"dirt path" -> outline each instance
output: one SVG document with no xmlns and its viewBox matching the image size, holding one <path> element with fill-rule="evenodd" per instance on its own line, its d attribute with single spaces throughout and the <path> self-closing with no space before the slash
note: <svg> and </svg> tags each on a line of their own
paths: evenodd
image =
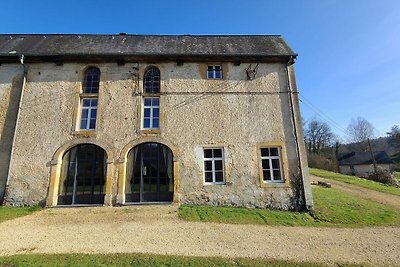
<svg viewBox="0 0 400 267">
<path fill-rule="evenodd" d="M 385 227 L 354 229 L 291 227 L 274 227 L 251 225 L 238 225 L 192 222 L 186 222 L 177 218 L 177 206 L 151 206 L 80 208 L 62 208 L 48 209 L 31 215 L 0 223 L 0 255 L 8 255 L 26 253 L 126 253 L 133 252 L 178 255 L 234 257 L 271 258 L 299 261 L 314 261 L 327 263 L 346 262 L 360 263 L 365 262 L 379 266 L 386 265 L 400 265 L 400 227 Z"/>
<path fill-rule="evenodd" d="M 341 190 L 355 195 L 364 198 L 368 199 L 387 205 L 400 209 L 400 197 L 398 196 L 373 190 L 350 184 L 349 184 L 331 179 L 319 177 L 317 176 L 311 175 L 312 181 L 315 183 L 322 181 L 331 183 L 332 187 L 337 188 Z"/>
</svg>

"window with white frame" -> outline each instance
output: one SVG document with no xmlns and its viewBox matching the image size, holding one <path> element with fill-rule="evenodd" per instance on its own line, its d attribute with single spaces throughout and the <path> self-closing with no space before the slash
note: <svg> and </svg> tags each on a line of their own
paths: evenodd
<svg viewBox="0 0 400 267">
<path fill-rule="evenodd" d="M 160 125 L 160 98 L 158 97 L 146 97 L 144 98 L 143 111 L 143 129 L 159 129 Z"/>
<path fill-rule="evenodd" d="M 206 184 L 224 184 L 224 165 L 223 148 L 204 148 L 204 180 Z"/>
<path fill-rule="evenodd" d="M 209 65 L 207 68 L 207 78 L 210 79 L 221 79 L 223 78 L 222 67 L 223 66 L 217 65 Z"/>
<path fill-rule="evenodd" d="M 279 147 L 264 147 L 262 148 L 261 149 L 261 157 L 262 169 L 263 181 L 266 182 L 284 182 L 282 170 L 281 153 L 281 148 Z"/>
<path fill-rule="evenodd" d="M 79 130 L 95 130 L 96 126 L 97 111 L 98 103 L 98 98 L 100 79 L 100 70 L 94 67 L 90 67 L 85 71 L 84 78 L 82 84 L 82 92 L 80 95 L 80 117 Z"/>
<path fill-rule="evenodd" d="M 96 126 L 96 122 L 97 110 L 98 99 L 96 98 L 82 98 L 81 101 L 81 114 L 80 129 L 83 130 L 94 130 Z"/>
<path fill-rule="evenodd" d="M 156 130 L 160 129 L 160 87 L 161 79 L 160 70 L 153 66 L 146 69 L 144 74 L 143 83 L 143 92 L 144 94 L 142 99 L 143 103 L 142 124 L 142 129 L 147 130 Z"/>
</svg>

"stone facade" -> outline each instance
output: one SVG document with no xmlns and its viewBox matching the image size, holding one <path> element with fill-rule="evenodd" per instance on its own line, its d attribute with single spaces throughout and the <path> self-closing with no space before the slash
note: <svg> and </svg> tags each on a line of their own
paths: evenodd
<svg viewBox="0 0 400 267">
<path fill-rule="evenodd" d="M 10 205 L 34 205 L 40 203 L 50 206 L 57 205 L 57 198 L 62 158 L 67 150 L 79 144 L 94 144 L 104 149 L 107 156 L 105 205 L 125 204 L 126 170 L 128 152 L 140 143 L 155 142 L 168 146 L 173 151 L 174 171 L 174 202 L 181 203 L 254 207 L 267 207 L 286 210 L 312 208 L 312 199 L 300 119 L 293 65 L 279 62 L 259 63 L 255 79 L 248 81 L 245 70 L 251 63 L 216 62 L 223 67 L 224 73 L 223 79 L 206 79 L 207 62 L 186 62 L 182 65 L 173 61 L 122 63 L 26 63 L 26 80 L 18 114 L 19 97 L 21 93 L 24 68 L 19 64 L 1 64 L 0 69 L 0 124 L 1 144 L 0 165 L 0 185 L 3 189 L 7 182 L 4 203 Z M 101 70 L 96 129 L 92 131 L 79 131 L 77 125 L 79 121 L 80 97 L 84 72 L 91 65 Z M 161 74 L 160 97 L 160 130 L 142 130 L 143 73 L 150 66 L 158 67 Z M 281 159 L 284 181 L 277 183 L 263 183 L 259 148 L 274 146 L 282 148 Z M 205 184 L 204 179 L 203 149 L 211 147 L 224 148 L 224 184 Z M 13 132 L 16 127 L 14 143 Z"/>
</svg>

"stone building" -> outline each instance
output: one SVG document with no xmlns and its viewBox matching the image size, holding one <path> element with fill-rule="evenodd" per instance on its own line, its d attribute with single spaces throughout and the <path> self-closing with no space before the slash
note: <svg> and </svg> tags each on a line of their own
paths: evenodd
<svg viewBox="0 0 400 267">
<path fill-rule="evenodd" d="M 205 36 L 103 35 L 41 35 L 0 35 L 0 195 L 5 205 L 88 205 L 93 204 L 120 205 L 138 203 L 165 202 L 273 208 L 287 210 L 303 209 L 313 207 L 293 65 L 296 55 L 280 36 Z"/>
</svg>

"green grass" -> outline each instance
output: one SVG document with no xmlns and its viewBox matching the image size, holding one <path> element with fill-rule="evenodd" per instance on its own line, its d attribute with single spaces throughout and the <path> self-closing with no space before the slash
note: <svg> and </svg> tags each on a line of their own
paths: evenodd
<svg viewBox="0 0 400 267">
<path fill-rule="evenodd" d="M 8 207 L 0 206 L 0 223 L 4 221 L 13 219 L 19 217 L 28 215 L 36 211 L 37 211 L 42 209 L 38 206 L 28 207 Z"/>
<path fill-rule="evenodd" d="M 353 176 L 350 176 L 333 172 L 318 169 L 310 168 L 310 174 L 321 177 L 335 180 L 350 184 L 351 184 L 378 191 L 395 195 L 400 196 L 400 187 L 391 186 L 387 185 L 377 182 Z"/>
<path fill-rule="evenodd" d="M 314 205 L 314 211 L 311 215 L 305 212 L 301 213 L 299 212 L 279 211 L 264 209 L 253 209 L 226 207 L 200 206 L 182 205 L 179 211 L 179 215 L 182 219 L 190 221 L 202 221 L 223 223 L 242 224 L 280 225 L 291 226 L 311 226 L 334 227 L 361 227 L 374 225 L 400 225 L 400 211 L 394 208 L 388 207 L 382 204 L 360 198 L 333 188 L 327 188 L 313 187 Z"/>
<path fill-rule="evenodd" d="M 52 254 L 48 255 L 42 254 L 31 254 L 29 255 L 18 255 L 6 257 L 0 257 L 0 266 L 6 267 L 22 266 L 26 267 L 39 266 L 43 267 L 80 266 L 114 266 L 118 267 L 131 266 L 139 267 L 150 266 L 161 266 L 180 267 L 184 266 L 197 267 L 216 266 L 225 267 L 236 266 L 247 267 L 276 266 L 277 267 L 306 267 L 327 266 L 324 264 L 307 262 L 301 263 L 279 260 L 255 259 L 241 258 L 229 259 L 213 257 L 194 257 L 172 256 L 168 256 L 148 254 Z M 337 266 L 366 266 L 368 265 L 339 264 Z"/>
</svg>

